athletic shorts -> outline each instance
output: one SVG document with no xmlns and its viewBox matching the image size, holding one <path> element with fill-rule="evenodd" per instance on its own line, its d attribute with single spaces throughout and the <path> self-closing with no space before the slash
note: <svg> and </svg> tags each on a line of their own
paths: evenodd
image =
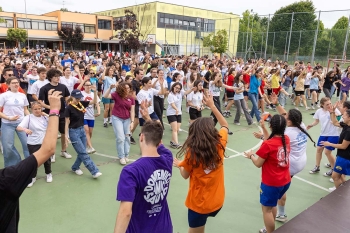
<svg viewBox="0 0 350 233">
<path fill-rule="evenodd" d="M 213 212 L 206 214 L 201 214 L 194 211 L 190 209 L 188 209 L 188 219 L 189 227 L 194 228 L 201 227 L 205 225 L 208 217 L 214 217 L 218 214 L 221 209 L 221 208 Z"/>
<path fill-rule="evenodd" d="M 190 106 L 189 111 L 190 119 L 193 120 L 197 119 L 198 118 L 202 117 L 201 111 L 196 110 L 198 109 L 192 108 Z"/>
<path fill-rule="evenodd" d="M 58 127 L 59 133 L 64 134 L 65 134 L 65 118 L 59 118 L 59 129 Z"/>
<path fill-rule="evenodd" d="M 297 96 L 301 96 L 304 95 L 304 91 L 295 91 L 295 95 Z"/>
<path fill-rule="evenodd" d="M 349 91 L 341 90 L 342 95 L 344 92 L 347 96 L 348 98 L 349 94 Z"/>
<path fill-rule="evenodd" d="M 244 91 L 243 94 L 244 96 L 248 96 L 248 92 L 246 91 Z"/>
<path fill-rule="evenodd" d="M 84 125 L 88 125 L 89 128 L 94 128 L 94 124 L 95 120 L 84 119 Z"/>
<path fill-rule="evenodd" d="M 279 93 L 282 88 L 280 85 L 278 88 L 272 88 L 272 92 L 276 94 L 277 95 L 279 95 Z"/>
<path fill-rule="evenodd" d="M 182 117 L 182 115 L 169 115 L 171 116 L 167 116 L 167 117 L 169 124 L 173 122 L 181 123 Z"/>
<path fill-rule="evenodd" d="M 109 104 L 114 103 L 114 100 L 112 99 L 107 98 L 103 97 L 102 98 L 102 103 L 105 104 Z"/>
<path fill-rule="evenodd" d="M 159 120 L 159 119 L 155 112 L 154 111 L 151 115 L 150 113 L 150 118 L 153 120 Z M 139 118 L 139 125 L 142 126 L 144 125 L 145 121 L 143 118 Z"/>
<path fill-rule="evenodd" d="M 339 173 L 339 174 L 350 175 L 350 160 L 344 158 L 339 156 L 337 156 L 336 159 L 333 171 Z"/>
<path fill-rule="evenodd" d="M 272 93 L 272 89 L 267 89 L 267 94 L 269 97 Z"/>
<path fill-rule="evenodd" d="M 101 84 L 97 82 L 97 90 L 98 92 L 102 92 L 102 84 Z"/>
<path fill-rule="evenodd" d="M 233 100 L 234 98 L 235 92 L 228 92 L 230 91 L 226 92 L 227 99 L 229 100 Z"/>
<path fill-rule="evenodd" d="M 265 185 L 266 184 L 261 183 L 260 190 L 260 204 L 264 206 L 273 207 L 277 206 L 277 204 L 278 200 L 282 198 L 282 197 L 289 188 L 290 184 L 290 183 L 287 184 L 283 186 L 277 187 Z"/>
<path fill-rule="evenodd" d="M 339 136 L 320 136 L 318 140 L 317 146 L 321 146 L 322 147 L 322 145 L 320 145 L 320 142 L 323 141 L 327 141 L 334 144 L 338 144 L 339 140 Z M 332 151 L 336 148 L 333 147 L 327 146 L 325 148 Z"/>
<path fill-rule="evenodd" d="M 139 114 L 139 107 L 140 105 L 135 102 L 135 116 L 138 116 Z"/>
<path fill-rule="evenodd" d="M 320 90 L 318 89 L 310 89 L 310 93 L 316 92 L 316 93 Z"/>
<path fill-rule="evenodd" d="M 304 89 L 308 89 L 310 86 L 311 85 L 304 85 Z"/>
</svg>

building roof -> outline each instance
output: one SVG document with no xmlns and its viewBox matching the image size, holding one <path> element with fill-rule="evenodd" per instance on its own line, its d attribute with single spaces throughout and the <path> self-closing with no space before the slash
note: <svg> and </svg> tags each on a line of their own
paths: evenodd
<svg viewBox="0 0 350 233">
<path fill-rule="evenodd" d="M 120 9 L 132 7 L 137 6 L 146 5 L 144 4 L 160 3 L 172 5 L 177 6 L 188 7 L 188 8 L 204 10 L 220 13 L 230 15 L 239 16 L 239 14 L 233 14 L 225 12 L 223 12 L 207 9 L 200 8 L 188 6 L 181 5 L 177 4 L 169 3 L 158 1 L 152 1 L 154 2 L 150 2 L 141 4 L 137 4 L 129 6 L 122 7 L 118 8 L 111 9 L 103 11 L 95 12 L 94 14 L 104 13 L 104 12 Z"/>
</svg>

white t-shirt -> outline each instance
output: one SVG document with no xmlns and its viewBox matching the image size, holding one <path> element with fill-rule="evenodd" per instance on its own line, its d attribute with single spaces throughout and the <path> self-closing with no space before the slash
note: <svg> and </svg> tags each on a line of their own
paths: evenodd
<svg viewBox="0 0 350 233">
<path fill-rule="evenodd" d="M 1 94 L 0 97 L 0 107 L 3 107 L 3 112 L 6 116 L 11 117 L 17 116 L 18 114 L 19 118 L 15 121 L 10 121 L 3 118 L 2 121 L 4 123 L 9 123 L 13 124 L 21 122 L 24 116 L 24 107 L 29 105 L 27 98 L 25 94 L 18 92 L 16 93 L 9 91 L 6 92 Z"/>
<path fill-rule="evenodd" d="M 71 76 L 67 79 L 67 78 L 64 77 L 66 76 L 61 76 L 60 79 L 60 83 L 66 85 L 70 93 L 72 92 L 75 84 L 78 83 L 79 79 L 75 77 Z"/>
<path fill-rule="evenodd" d="M 191 101 L 194 106 L 201 107 L 202 105 L 203 96 L 203 92 L 197 91 L 196 94 L 193 90 L 191 93 L 187 95 L 187 102 Z"/>
<path fill-rule="evenodd" d="M 39 75 L 33 76 L 32 74 L 28 74 L 30 75 L 27 75 L 28 85 L 28 93 L 30 93 L 32 88 L 32 85 L 39 79 Z"/>
<path fill-rule="evenodd" d="M 48 124 L 48 118 L 44 116 L 37 117 L 32 114 L 25 116 L 22 121 L 19 125 L 20 127 L 28 129 L 32 131 L 32 134 L 27 136 L 27 144 L 32 145 L 41 145 L 45 136 L 46 131 Z"/>
<path fill-rule="evenodd" d="M 38 80 L 32 85 L 31 90 L 28 91 L 28 94 L 34 94 L 38 97 L 39 97 L 39 93 L 41 88 L 42 87 L 48 83 L 50 82 L 46 79 L 44 81 Z"/>
<path fill-rule="evenodd" d="M 304 83 L 304 85 L 310 85 L 312 74 L 313 73 L 308 73 L 306 76 Z"/>
<path fill-rule="evenodd" d="M 318 119 L 321 125 L 321 131 L 320 136 L 339 136 L 339 132 L 336 126 L 333 125 L 330 118 L 330 113 L 327 111 L 321 108 L 316 111 L 313 118 L 316 119 Z M 335 113 L 336 115 L 340 115 L 341 114 L 340 111 L 336 109 Z"/>
<path fill-rule="evenodd" d="M 154 89 L 155 89 L 159 91 L 161 90 L 161 88 L 160 83 L 159 83 L 157 78 L 153 78 L 155 79 L 152 79 L 152 84 L 154 84 L 156 82 Z M 165 80 L 163 83 L 163 88 L 166 89 L 167 89 L 167 83 Z M 155 95 L 158 96 L 161 98 L 164 98 L 164 95 Z"/>
<path fill-rule="evenodd" d="M 86 108 L 86 112 L 84 114 L 84 119 L 91 120 L 95 120 L 94 111 L 94 104 L 92 104 L 87 107 Z M 94 98 L 94 94 L 95 93 L 91 92 L 89 94 L 84 91 L 80 92 L 82 93 L 84 97 L 80 99 L 83 101 L 92 101 Z M 95 104 L 99 104 L 100 102 L 100 100 L 98 96 L 97 97 L 97 103 Z"/>
<path fill-rule="evenodd" d="M 151 102 L 151 106 L 148 107 L 148 112 L 150 115 L 154 112 L 153 99 L 155 94 L 156 96 L 159 92 L 159 91 L 153 88 L 152 88 L 148 90 L 141 89 L 137 95 L 137 99 L 138 103 L 140 103 L 144 100 L 148 101 L 146 102 Z M 139 118 L 143 118 L 142 117 L 140 110 L 139 111 Z"/>
<path fill-rule="evenodd" d="M 175 94 L 172 92 L 170 92 L 167 99 L 168 103 L 167 112 L 166 110 L 166 115 L 169 116 L 176 115 L 176 111 L 171 105 L 173 102 L 178 110 L 178 115 L 182 115 L 181 107 L 182 101 L 183 96 L 185 92 L 182 89 L 180 92 Z"/>
<path fill-rule="evenodd" d="M 287 127 L 285 131 L 285 135 L 289 136 L 290 142 L 290 173 L 291 175 L 295 175 L 304 169 L 305 166 L 307 161 L 307 155 L 306 153 L 308 136 L 299 129 L 296 127 Z M 301 126 L 306 132 L 306 128 L 303 122 Z"/>
<path fill-rule="evenodd" d="M 214 81 L 210 81 L 209 84 L 209 93 L 210 93 L 214 96 L 220 96 L 220 87 L 217 87 L 214 83 Z"/>
</svg>

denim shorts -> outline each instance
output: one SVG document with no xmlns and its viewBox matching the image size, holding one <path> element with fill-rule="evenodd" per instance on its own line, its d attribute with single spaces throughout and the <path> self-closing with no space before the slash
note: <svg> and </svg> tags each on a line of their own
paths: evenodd
<svg viewBox="0 0 350 233">
<path fill-rule="evenodd" d="M 190 209 L 188 209 L 188 221 L 189 225 L 191 228 L 195 228 L 200 227 L 205 225 L 208 217 L 215 217 L 219 212 L 221 209 L 221 208 L 213 212 L 206 214 L 201 214 L 194 211 Z"/>
<path fill-rule="evenodd" d="M 290 184 L 290 183 L 287 184 L 283 186 L 277 187 L 265 185 L 266 184 L 261 183 L 260 190 L 260 201 L 261 205 L 266 206 L 273 207 L 277 206 L 277 204 L 278 200 L 282 198 L 282 197 L 289 188 Z"/>
<path fill-rule="evenodd" d="M 346 175 L 350 175 L 350 160 L 344 158 L 339 156 L 337 156 L 336 159 L 333 171 L 337 173 Z"/>
<path fill-rule="evenodd" d="M 339 138 L 338 136 L 320 136 L 318 140 L 317 146 L 323 146 L 319 144 L 321 143 L 319 142 L 323 141 L 327 141 L 334 144 L 338 144 Z M 329 150 L 332 150 L 332 152 L 335 148 L 334 147 L 326 146 L 325 148 Z"/>
<path fill-rule="evenodd" d="M 105 104 L 109 104 L 114 103 L 114 100 L 112 99 L 107 98 L 103 97 L 102 98 L 102 103 Z"/>
</svg>

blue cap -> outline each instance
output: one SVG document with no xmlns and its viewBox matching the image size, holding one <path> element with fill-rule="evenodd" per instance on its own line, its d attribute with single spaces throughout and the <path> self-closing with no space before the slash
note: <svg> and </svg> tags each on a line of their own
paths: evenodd
<svg viewBox="0 0 350 233">
<path fill-rule="evenodd" d="M 71 94 L 71 96 L 77 99 L 80 99 L 84 97 L 80 90 L 76 89 L 74 89 Z"/>
</svg>

